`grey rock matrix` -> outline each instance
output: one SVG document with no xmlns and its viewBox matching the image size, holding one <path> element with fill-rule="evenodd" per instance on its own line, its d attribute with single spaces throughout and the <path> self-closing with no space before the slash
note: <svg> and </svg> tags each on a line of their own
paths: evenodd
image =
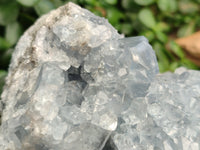
<svg viewBox="0 0 200 150">
<path fill-rule="evenodd" d="M 104 18 L 97 17 L 90 12 L 72 3 L 67 4 L 43 16 L 30 28 L 26 31 L 19 41 L 13 54 L 5 87 L 1 99 L 2 120 L 0 130 L 0 150 L 200 150 L 200 72 L 188 70 L 181 68 L 174 73 L 159 74 L 157 62 L 154 52 L 145 37 L 139 37 L 125 38 L 119 34 Z"/>
</svg>

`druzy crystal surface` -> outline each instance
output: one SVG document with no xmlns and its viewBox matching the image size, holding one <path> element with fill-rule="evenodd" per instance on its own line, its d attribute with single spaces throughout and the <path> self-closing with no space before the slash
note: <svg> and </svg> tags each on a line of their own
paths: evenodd
<svg viewBox="0 0 200 150">
<path fill-rule="evenodd" d="M 103 18 L 98 17 L 86 10 L 72 3 L 67 4 L 43 16 L 30 28 L 26 31 L 19 41 L 14 52 L 10 66 L 5 88 L 1 98 L 1 106 L 2 114 L 0 132 L 0 149 L 3 150 L 199 150 L 200 136 L 200 73 L 196 71 L 187 70 L 183 68 L 178 69 L 175 73 L 158 74 L 158 67 L 156 58 L 152 48 L 144 37 L 139 37 L 125 38 L 121 35 Z"/>
</svg>

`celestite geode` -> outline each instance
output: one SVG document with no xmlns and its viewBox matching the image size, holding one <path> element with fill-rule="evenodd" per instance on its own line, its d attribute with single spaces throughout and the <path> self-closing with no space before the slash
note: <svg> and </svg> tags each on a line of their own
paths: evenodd
<svg viewBox="0 0 200 150">
<path fill-rule="evenodd" d="M 5 87 L 2 96 L 2 121 L 0 129 L 0 150 L 200 150 L 200 72 L 180 68 L 174 73 L 158 74 L 158 67 L 156 57 L 152 48 L 144 37 L 123 38 L 105 19 L 96 16 L 90 12 L 72 3 L 67 4 L 43 16 L 30 28 L 26 31 L 19 41 L 14 51 Z"/>
</svg>

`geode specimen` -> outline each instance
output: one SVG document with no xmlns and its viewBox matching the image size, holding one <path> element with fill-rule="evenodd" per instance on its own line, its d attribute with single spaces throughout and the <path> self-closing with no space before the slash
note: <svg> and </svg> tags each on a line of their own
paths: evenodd
<svg viewBox="0 0 200 150">
<path fill-rule="evenodd" d="M 189 71 L 182 69 L 177 70 L 175 74 L 169 73 L 163 75 L 159 75 L 157 61 L 154 52 L 145 37 L 123 38 L 105 19 L 95 16 L 90 12 L 72 3 L 68 4 L 57 9 L 42 17 L 22 36 L 17 45 L 13 55 L 5 88 L 2 97 L 2 121 L 0 135 L 0 149 L 3 150 L 199 150 L 200 136 L 200 73 L 196 71 Z"/>
</svg>

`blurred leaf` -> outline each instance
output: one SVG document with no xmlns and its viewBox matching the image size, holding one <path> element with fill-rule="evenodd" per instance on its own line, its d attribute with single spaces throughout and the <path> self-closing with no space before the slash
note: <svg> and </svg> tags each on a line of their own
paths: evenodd
<svg viewBox="0 0 200 150">
<path fill-rule="evenodd" d="M 163 73 L 169 70 L 169 67 L 166 67 L 166 64 L 161 61 L 158 61 L 159 72 L 162 73 Z"/>
<path fill-rule="evenodd" d="M 14 49 L 10 49 L 6 50 L 3 54 L 2 56 L 1 54 L 0 64 L 0 68 L 7 69 L 7 68 L 9 64 L 10 60 L 13 50 Z"/>
<path fill-rule="evenodd" d="M 198 69 L 198 66 L 197 66 L 189 60 L 188 59 L 184 59 L 181 61 L 181 65 L 187 67 L 185 68 L 194 69 Z"/>
<path fill-rule="evenodd" d="M 16 20 L 18 16 L 19 10 L 18 3 L 17 5 L 16 1 L 9 1 L 0 5 L 0 25 L 6 25 L 10 23 L 15 21 Z"/>
<path fill-rule="evenodd" d="M 16 43 L 20 36 L 22 32 L 22 30 L 19 23 L 17 22 L 13 22 L 15 23 L 8 24 L 6 27 L 6 35 L 5 36 L 7 41 L 12 45 L 14 45 Z"/>
<path fill-rule="evenodd" d="M 94 5 L 95 5 L 96 0 L 85 0 L 86 3 L 93 6 Z"/>
<path fill-rule="evenodd" d="M 89 10 L 90 10 L 96 15 L 106 17 L 107 13 L 107 11 L 105 10 L 106 9 L 101 6 L 95 7 L 89 7 L 88 5 Z"/>
<path fill-rule="evenodd" d="M 126 16 L 133 22 L 135 22 L 138 18 L 138 13 L 134 13 L 130 12 L 132 13 L 127 13 Z"/>
<path fill-rule="evenodd" d="M 147 8 L 145 8 L 141 10 L 138 15 L 139 19 L 146 27 L 153 28 L 156 24 L 156 22 L 153 14 L 151 10 Z"/>
<path fill-rule="evenodd" d="M 143 5 L 144 6 L 149 5 L 155 2 L 155 0 L 134 0 L 136 4 L 137 3 L 139 5 Z"/>
<path fill-rule="evenodd" d="M 179 58 L 183 59 L 185 55 L 180 46 L 173 41 L 170 41 L 169 44 L 170 50 L 172 50 Z"/>
<path fill-rule="evenodd" d="M 164 12 L 175 12 L 177 9 L 177 0 L 158 0 L 157 3 L 160 10 Z"/>
<path fill-rule="evenodd" d="M 9 48 L 11 46 L 9 42 L 3 38 L 1 36 L 0 38 L 0 52 L 2 52 Z"/>
<path fill-rule="evenodd" d="M 120 19 L 123 18 L 124 15 L 117 9 L 115 8 L 109 8 L 107 11 L 107 17 L 109 21 L 112 25 L 118 24 Z"/>
<path fill-rule="evenodd" d="M 179 37 L 183 37 L 191 35 L 194 31 L 194 27 L 195 27 L 193 22 L 189 23 L 191 24 L 187 24 L 179 28 L 177 35 Z"/>
<path fill-rule="evenodd" d="M 155 35 L 153 31 L 147 30 L 143 32 L 142 31 L 141 35 L 145 36 L 149 41 L 150 42 L 154 40 L 155 39 Z"/>
<path fill-rule="evenodd" d="M 93 12 L 95 15 L 103 17 L 103 16 L 102 12 L 98 10 L 94 10 Z"/>
<path fill-rule="evenodd" d="M 191 1 L 179 1 L 178 6 L 179 6 L 179 10 L 183 13 L 188 14 L 196 12 L 200 9 L 199 8 L 197 4 Z"/>
<path fill-rule="evenodd" d="M 7 2 L 11 2 L 13 0 L 1 0 L 0 3 L 0 5 Z"/>
<path fill-rule="evenodd" d="M 133 30 L 133 26 L 132 25 L 127 23 L 123 23 L 122 25 L 121 23 L 121 32 L 126 35 L 130 35 Z"/>
<path fill-rule="evenodd" d="M 169 24 L 168 24 L 164 22 L 159 22 L 159 24 L 158 22 L 154 28 L 154 30 L 165 31 L 169 31 L 170 29 L 170 28 Z"/>
<path fill-rule="evenodd" d="M 169 63 L 170 65 L 169 60 L 166 54 L 165 53 L 165 49 L 164 51 L 163 46 L 162 44 L 158 42 L 154 42 L 153 45 L 153 47 L 157 55 L 158 59 L 158 63 L 160 71 L 160 72 L 164 72 L 168 70 L 169 68 Z"/>
<path fill-rule="evenodd" d="M 3 88 L 5 80 L 5 78 L 7 74 L 7 72 L 3 70 L 0 70 L 0 95 L 1 95 Z"/>
<path fill-rule="evenodd" d="M 33 6 L 40 0 L 17 0 L 17 2 L 18 2 L 22 5 L 29 7 Z"/>
<path fill-rule="evenodd" d="M 122 7 L 128 10 L 134 11 L 138 11 L 140 8 L 140 6 L 136 4 L 135 4 L 133 0 L 122 0 L 121 3 Z"/>
<path fill-rule="evenodd" d="M 62 0 L 51 0 L 51 1 L 53 4 L 55 8 L 62 6 L 64 4 Z M 94 0 L 94 1 L 95 1 L 96 0 Z"/>
<path fill-rule="evenodd" d="M 47 13 L 53 9 L 55 8 L 55 7 L 51 1 L 49 0 L 39 0 L 41 1 L 34 6 L 34 7 L 38 15 L 40 16 Z"/>
<path fill-rule="evenodd" d="M 195 18 L 194 18 L 190 16 L 187 16 L 187 15 L 183 17 L 183 19 L 185 23 L 189 23 L 194 22 Z"/>
<path fill-rule="evenodd" d="M 105 2 L 111 5 L 113 5 L 117 4 L 117 0 L 104 0 Z"/>
<path fill-rule="evenodd" d="M 164 43 L 166 43 L 168 39 L 167 35 L 162 32 L 163 31 L 155 30 L 156 37 L 159 38 L 157 39 Z"/>
<path fill-rule="evenodd" d="M 7 75 L 7 72 L 3 70 L 0 70 L 0 79 L 6 75 Z"/>
<path fill-rule="evenodd" d="M 170 71 L 175 71 L 177 67 L 178 68 L 180 65 L 180 63 L 175 61 L 176 62 L 172 62 L 169 67 Z"/>
</svg>

